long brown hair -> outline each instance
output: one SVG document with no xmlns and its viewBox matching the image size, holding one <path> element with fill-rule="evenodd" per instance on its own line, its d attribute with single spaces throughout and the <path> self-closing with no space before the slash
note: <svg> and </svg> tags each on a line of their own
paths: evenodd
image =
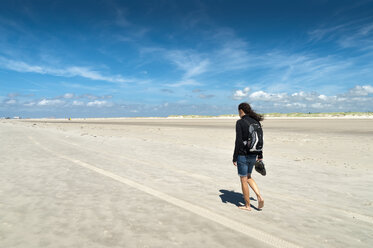
<svg viewBox="0 0 373 248">
<path fill-rule="evenodd" d="M 249 103 L 243 102 L 238 105 L 238 110 L 243 110 L 243 112 L 252 118 L 258 121 L 260 121 L 264 120 L 264 119 L 263 115 L 256 113 L 251 107 Z"/>
</svg>

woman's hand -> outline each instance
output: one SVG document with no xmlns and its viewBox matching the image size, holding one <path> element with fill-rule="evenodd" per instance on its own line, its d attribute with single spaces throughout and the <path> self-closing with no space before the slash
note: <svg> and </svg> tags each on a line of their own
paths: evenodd
<svg viewBox="0 0 373 248">
<path fill-rule="evenodd" d="M 236 166 L 237 166 L 237 162 L 233 162 L 233 165 Z"/>
</svg>

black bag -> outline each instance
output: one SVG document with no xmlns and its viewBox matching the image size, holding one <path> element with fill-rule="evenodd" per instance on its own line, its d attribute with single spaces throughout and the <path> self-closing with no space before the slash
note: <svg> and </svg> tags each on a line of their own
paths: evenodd
<svg viewBox="0 0 373 248">
<path fill-rule="evenodd" d="M 249 131 L 248 140 L 243 142 L 246 148 L 247 146 L 248 151 L 251 152 L 261 152 L 263 148 L 263 131 L 261 126 L 259 122 L 255 121 L 256 120 L 243 119 L 249 126 Z"/>
</svg>

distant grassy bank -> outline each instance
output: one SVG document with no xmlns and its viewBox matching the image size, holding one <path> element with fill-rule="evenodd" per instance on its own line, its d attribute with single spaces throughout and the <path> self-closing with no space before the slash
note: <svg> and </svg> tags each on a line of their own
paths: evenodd
<svg viewBox="0 0 373 248">
<path fill-rule="evenodd" d="M 343 117 L 350 116 L 357 117 L 359 116 L 364 117 L 369 116 L 373 117 L 373 112 L 339 112 L 319 113 L 298 113 L 294 112 L 296 113 L 285 113 L 287 114 L 281 113 L 267 113 L 263 115 L 266 117 Z"/>
<path fill-rule="evenodd" d="M 292 113 L 263 113 L 264 117 L 373 117 L 373 112 L 340 112 L 318 113 L 301 113 L 296 112 Z M 207 118 L 228 117 L 236 117 L 239 115 L 235 114 L 230 114 L 232 115 L 220 115 L 216 116 L 208 115 L 171 115 L 167 117 L 174 118 Z"/>
</svg>

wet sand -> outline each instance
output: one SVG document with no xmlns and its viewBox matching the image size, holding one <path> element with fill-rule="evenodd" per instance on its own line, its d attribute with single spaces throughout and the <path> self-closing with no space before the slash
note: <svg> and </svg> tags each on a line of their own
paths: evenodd
<svg viewBox="0 0 373 248">
<path fill-rule="evenodd" d="M 371 231 L 373 227 L 373 119 L 269 119 L 264 121 L 264 158 L 268 175 L 263 177 L 254 171 L 253 177 L 257 182 L 265 200 L 264 211 L 256 211 L 257 201 L 251 190 L 253 208 L 251 212 L 239 210 L 236 205 L 244 204 L 236 169 L 231 162 L 234 143 L 235 119 L 137 119 L 51 120 L 0 120 L 1 145 L 0 178 L 0 247 L 225 247 L 242 246 L 265 247 L 372 247 Z"/>
</svg>

